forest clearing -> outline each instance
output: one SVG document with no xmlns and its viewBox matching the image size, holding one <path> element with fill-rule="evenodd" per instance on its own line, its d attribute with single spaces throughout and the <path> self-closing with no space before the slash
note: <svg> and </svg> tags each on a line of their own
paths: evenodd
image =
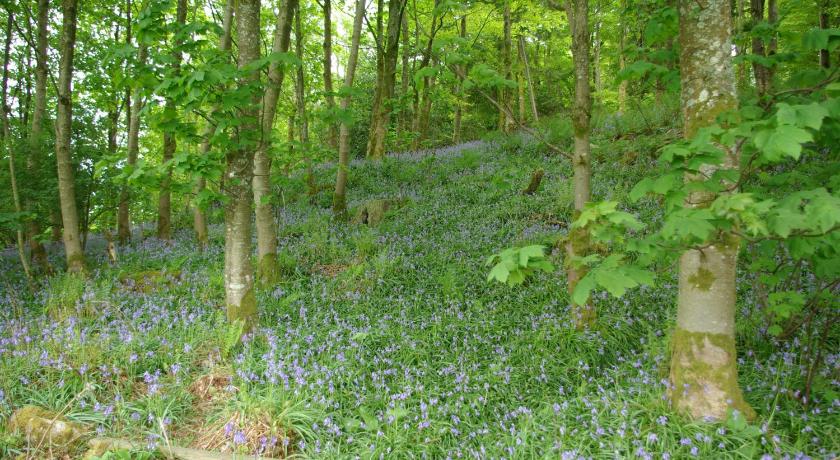
<svg viewBox="0 0 840 460">
<path fill-rule="evenodd" d="M 3 0 L 0 15 L 3 43 L 0 196 L 0 459 L 158 459 L 206 460 L 316 458 L 683 459 L 836 459 L 840 450 L 840 8 L 832 2 L 776 4 L 776 0 L 574 0 L 560 1 L 332 0 Z"/>
</svg>

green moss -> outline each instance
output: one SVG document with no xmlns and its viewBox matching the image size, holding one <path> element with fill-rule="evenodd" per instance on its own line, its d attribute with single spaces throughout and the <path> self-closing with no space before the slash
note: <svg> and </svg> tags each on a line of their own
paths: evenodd
<svg viewBox="0 0 840 460">
<path fill-rule="evenodd" d="M 689 276 L 688 281 L 696 288 L 704 291 L 708 291 L 711 287 L 716 279 L 715 275 L 709 270 L 701 266 L 693 275 Z"/>
<path fill-rule="evenodd" d="M 250 331 L 257 322 L 257 301 L 253 289 L 249 289 L 240 301 L 239 305 L 227 304 L 227 313 L 228 321 L 232 323 L 238 321 L 242 321 L 244 324 L 243 331 Z"/>
<path fill-rule="evenodd" d="M 687 413 L 695 418 L 702 419 L 708 418 L 720 420 L 726 419 L 731 410 L 737 410 L 748 419 L 756 418 L 755 412 L 744 399 L 737 378 L 737 358 L 735 338 L 724 334 L 714 334 L 688 331 L 677 328 L 672 334 L 670 342 L 671 361 L 670 378 L 672 386 L 669 393 L 672 404 L 676 410 Z"/>
<path fill-rule="evenodd" d="M 18 433 L 24 436 L 29 444 L 51 449 L 58 448 L 64 449 L 71 448 L 79 441 L 83 434 L 81 426 L 64 418 L 58 413 L 35 406 L 28 405 L 18 409 L 9 420 L 8 428 L 10 432 Z"/>
<path fill-rule="evenodd" d="M 85 258 L 83 253 L 68 255 L 67 260 L 67 269 L 69 272 L 83 274 L 86 272 L 86 263 Z"/>
<path fill-rule="evenodd" d="M 277 260 L 277 255 L 274 253 L 270 253 L 265 255 L 259 260 L 257 269 L 258 273 L 258 279 L 263 286 L 268 286 L 276 283 L 280 281 L 281 275 Z"/>
</svg>

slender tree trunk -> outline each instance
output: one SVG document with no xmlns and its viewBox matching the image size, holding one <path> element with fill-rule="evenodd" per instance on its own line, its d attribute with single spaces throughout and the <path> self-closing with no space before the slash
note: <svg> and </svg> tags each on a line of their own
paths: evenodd
<svg viewBox="0 0 840 460">
<path fill-rule="evenodd" d="M 160 240 L 171 240 L 172 236 L 171 223 L 171 192 L 172 170 L 170 166 L 165 166 L 166 170 L 161 182 L 158 207 L 158 222 L 157 235 Z M 163 151 L 162 160 L 164 164 L 172 160 L 177 146 L 176 133 L 165 131 L 163 137 Z M 180 26 L 185 25 L 187 10 L 187 0 L 178 0 L 176 12 L 176 23 Z M 173 74 L 177 77 L 180 73 L 180 66 L 182 57 L 181 52 L 176 49 L 173 53 L 173 61 L 172 66 Z M 178 116 L 178 110 L 171 99 L 167 99 L 164 111 L 173 119 Z M 176 39 L 174 45 L 177 49 L 180 45 L 180 40 Z"/>
<path fill-rule="evenodd" d="M 257 303 L 254 291 L 254 275 L 251 263 L 251 219 L 253 192 L 252 187 L 254 147 L 259 141 L 260 124 L 259 117 L 259 97 L 255 96 L 241 111 L 242 123 L 237 132 L 237 147 L 226 154 L 226 189 L 228 200 L 225 211 L 226 242 L 225 249 L 225 284 L 227 315 L 229 322 L 243 321 L 246 330 L 250 330 L 258 321 Z M 235 13 L 239 63 L 239 67 L 243 68 L 260 58 L 260 0 L 238 0 Z M 259 71 L 251 71 L 240 84 L 250 85 L 259 79 Z"/>
<path fill-rule="evenodd" d="M 324 32 L 323 42 L 324 54 L 323 73 L 325 96 L 327 107 L 330 111 L 334 110 L 335 104 L 332 70 L 332 36 L 331 13 L 331 0 L 323 0 L 323 22 Z M 328 127 L 328 145 L 332 148 L 337 148 L 338 142 L 337 126 L 331 122 Z"/>
<path fill-rule="evenodd" d="M 460 143 L 462 126 L 462 115 L 465 95 L 463 90 L 464 86 L 464 79 L 463 77 L 466 73 L 466 69 L 460 64 L 456 64 L 458 71 L 455 95 L 456 95 L 456 106 L 453 124 L 453 143 L 455 144 Z M 463 39 L 466 37 L 467 27 L 467 22 L 466 13 L 460 17 L 459 37 Z"/>
<path fill-rule="evenodd" d="M 425 125 L 424 120 L 429 118 L 424 116 L 430 112 L 431 102 L 429 100 L 431 88 L 433 81 L 432 77 L 427 76 L 423 78 L 424 84 L 422 92 L 415 88 L 413 106 L 412 131 L 416 134 L 411 147 L 416 150 L 425 139 Z M 414 71 L 415 74 L 429 65 L 431 61 L 434 41 L 437 32 L 442 26 L 445 14 L 438 17 L 437 8 L 441 0 L 435 0 L 434 5 L 435 7 L 432 19 L 430 23 L 430 31 L 422 57 L 421 63 Z M 419 34 L 419 24 L 416 24 L 415 34 Z M 415 23 L 418 19 L 415 15 Z M 428 106 L 429 111 L 425 110 Z"/>
<path fill-rule="evenodd" d="M 766 95 L 770 89 L 771 79 L 770 69 L 767 67 L 753 60 L 753 70 L 756 83 L 756 88 L 760 96 Z M 765 0 L 750 0 L 752 21 L 754 25 L 764 20 L 765 10 Z M 759 37 L 752 38 L 752 53 L 758 56 L 766 57 L 768 53 L 764 41 Z"/>
<path fill-rule="evenodd" d="M 600 64 L 601 44 L 600 29 L 601 25 L 598 19 L 596 19 L 596 23 L 594 29 L 592 44 L 593 48 L 593 60 L 592 64 L 593 76 L 593 83 L 596 93 L 600 94 L 603 88 L 602 83 Z M 597 10 L 595 16 L 598 17 Z"/>
<path fill-rule="evenodd" d="M 574 152 L 573 156 L 574 186 L 574 205 L 576 217 L 590 200 L 591 165 L 590 160 L 590 129 L 591 95 L 589 75 L 590 68 L 589 57 L 588 0 L 570 0 L 567 12 L 570 21 L 572 36 L 572 50 L 575 67 L 575 99 L 572 114 L 572 120 L 574 131 Z M 572 230 L 566 243 L 568 288 L 571 295 L 580 280 L 585 276 L 584 270 L 570 262 L 573 258 L 585 256 L 589 249 L 588 237 L 586 231 Z M 588 300 L 583 305 L 571 304 L 577 327 L 582 330 L 594 323 L 596 312 Z"/>
<path fill-rule="evenodd" d="M 308 194 L 311 200 L 317 193 L 317 185 L 315 181 L 310 148 L 308 150 L 309 137 L 307 107 L 306 106 L 306 86 L 304 67 L 303 65 L 299 65 L 296 72 L 295 89 L 295 93 L 297 112 L 299 119 L 299 139 L 305 153 L 306 169 L 306 175 Z M 304 34 L 301 22 L 301 15 L 298 5 L 298 10 L 295 15 L 295 50 L 298 61 L 303 62 L 304 56 Z"/>
<path fill-rule="evenodd" d="M 687 250 L 680 258 L 679 292 L 677 322 L 671 341 L 670 397 L 674 407 L 699 419 L 727 419 L 730 410 L 736 409 L 749 418 L 755 414 L 744 400 L 737 379 L 737 361 L 735 335 L 736 266 L 739 242 L 735 235 L 722 233 L 701 250 Z M 701 10 L 694 1 L 681 0 L 679 8 L 680 24 L 680 38 L 681 98 L 686 138 L 690 138 L 719 114 L 737 108 L 737 99 L 731 54 L 730 0 L 707 0 Z M 693 207 L 706 207 L 716 198 L 713 194 L 695 192 L 688 196 L 687 205 Z M 722 168 L 735 169 L 739 167 L 738 150 L 732 149 Z M 722 166 L 703 165 L 703 175 L 709 177 Z"/>
<path fill-rule="evenodd" d="M 622 0 L 621 5 L 621 10 L 619 48 L 619 71 L 622 72 L 626 69 L 626 51 L 627 21 L 626 17 L 627 9 L 626 0 Z M 626 112 L 628 85 L 628 81 L 626 78 L 622 78 L 618 87 L 618 102 L 619 114 L 623 114 Z"/>
<path fill-rule="evenodd" d="M 349 149 L 350 127 L 346 121 L 342 121 L 339 128 L 339 158 L 335 190 L 333 200 L 333 215 L 339 219 L 346 219 L 347 215 L 346 202 L 346 192 L 347 174 L 349 167 Z M 352 89 L 354 77 L 358 59 L 358 55 L 365 4 L 365 0 L 357 0 L 354 21 L 350 52 L 344 78 L 344 88 Z M 341 110 L 346 111 L 350 107 L 351 97 L 348 93 L 341 99 Z"/>
<path fill-rule="evenodd" d="M 32 116 L 32 121 L 29 139 L 29 153 L 26 164 L 30 177 L 37 177 L 37 173 L 40 169 L 43 155 L 42 150 L 43 125 L 46 114 L 47 92 L 47 55 L 49 11 L 49 0 L 38 0 L 36 54 L 34 110 Z M 38 239 L 41 230 L 37 220 L 31 218 L 26 225 L 27 235 L 32 259 L 42 272 L 51 274 L 52 268 L 48 260 L 46 250 Z M 25 208 L 31 211 L 35 209 L 37 203 L 30 196 L 25 199 Z"/>
<path fill-rule="evenodd" d="M 502 60 L 504 68 L 505 80 L 512 80 L 512 56 L 511 19 L 510 0 L 505 0 L 503 12 L 503 31 L 502 54 Z M 511 105 L 512 98 L 510 89 L 500 88 L 500 104 L 506 109 L 500 111 L 500 130 L 507 133 L 512 132 L 515 126 L 515 121 L 512 116 L 513 112 Z"/>
<path fill-rule="evenodd" d="M 117 214 L 117 240 L 120 245 L 124 245 L 128 243 L 131 237 L 130 220 L 130 203 L 131 197 L 128 183 L 122 185 L 120 193 Z M 131 92 L 131 87 L 126 87 L 126 118 L 128 145 L 128 155 L 127 162 L 130 168 L 136 164 L 137 152 L 137 144 L 139 132 L 139 119 L 135 130 L 132 132 L 132 123 L 134 116 L 134 107 L 132 103 Z M 126 45 L 130 47 L 132 43 L 131 8 L 132 10 L 131 0 L 126 0 Z M 139 90 L 137 90 L 136 98 L 133 100 L 140 100 Z M 135 149 L 132 156 L 132 147 Z M 126 71 L 128 72 L 128 65 L 126 65 Z M 132 145 L 132 136 L 134 141 Z"/>
<path fill-rule="evenodd" d="M 830 28 L 829 22 L 828 3 L 826 0 L 820 2 L 819 23 L 820 29 L 826 29 Z M 821 49 L 819 53 L 819 63 L 821 67 L 826 68 L 830 68 L 830 54 L 828 49 Z"/>
<path fill-rule="evenodd" d="M 141 120 L 140 115 L 144 105 L 141 87 L 134 88 L 134 96 L 131 102 L 130 114 L 127 138 L 127 166 L 132 169 L 136 164 L 139 152 L 139 135 Z M 118 241 L 123 245 L 129 243 L 131 236 L 131 227 L 130 208 L 132 199 L 130 189 L 125 184 L 121 192 L 120 203 L 118 211 Z M 145 64 L 147 53 L 147 48 L 145 44 L 138 43 L 138 74 Z"/>
<path fill-rule="evenodd" d="M 208 240 L 207 216 L 199 204 L 193 207 L 193 224 L 196 240 L 200 249 L 206 248 Z M 223 52 L 229 51 L 231 47 L 231 33 L 235 2 L 234 0 L 226 0 L 222 26 L 222 33 L 219 44 L 219 49 Z M 210 151 L 212 138 L 216 131 L 216 126 L 209 122 L 206 126 L 200 147 L 200 156 L 207 156 Z M 206 179 L 202 176 L 198 176 L 194 189 L 197 197 L 206 187 Z M 217 113 L 220 107 L 213 107 L 213 113 Z"/>
<path fill-rule="evenodd" d="M 368 156 L 375 159 L 383 159 L 385 152 L 385 141 L 393 105 L 393 101 L 396 78 L 396 73 L 400 36 L 406 0 L 389 0 L 389 14 L 386 32 L 386 37 L 383 44 L 384 47 L 381 84 L 381 88 L 378 92 L 379 96 L 379 102 L 373 115 L 373 119 L 368 146 Z"/>
<path fill-rule="evenodd" d="M 539 121 L 539 117 L 536 100 L 534 84 L 532 79 L 530 67 L 526 45 L 524 36 L 519 35 L 518 42 L 519 53 L 528 87 L 530 106 L 532 119 L 535 123 Z"/>
<path fill-rule="evenodd" d="M 521 73 L 517 72 L 517 79 L 518 111 L 519 125 L 524 126 L 527 120 L 526 110 L 525 93 L 525 84 L 523 76 Z"/>
<path fill-rule="evenodd" d="M 384 53 L 384 0 L 377 0 L 376 21 L 376 29 L 373 37 L 376 54 L 376 83 L 374 89 L 374 94 L 371 106 L 370 115 L 370 123 L 368 129 L 368 140 L 365 151 L 367 156 L 371 158 L 372 144 L 375 140 L 376 118 L 382 104 L 385 68 Z"/>
<path fill-rule="evenodd" d="M 268 153 L 272 143 L 273 130 L 278 100 L 285 76 L 284 68 L 278 61 L 269 65 L 268 80 L 262 100 L 262 113 L 259 144 L 254 157 L 253 193 L 256 209 L 257 250 L 258 274 L 261 282 L 269 284 L 275 282 L 279 276 L 276 258 L 277 248 L 277 224 L 275 220 L 274 206 L 271 202 L 271 186 L 270 181 L 271 159 Z M 292 21 L 298 4 L 298 0 L 288 0 L 280 10 L 277 19 L 272 46 L 272 53 L 286 53 L 289 49 Z"/>
<path fill-rule="evenodd" d="M 410 40 L 408 24 L 408 18 L 406 13 L 403 14 L 402 31 L 403 42 L 402 47 L 401 80 L 401 90 L 400 94 L 402 105 L 397 127 L 398 131 L 398 139 L 403 139 L 403 131 L 407 128 L 410 112 L 405 105 L 406 97 L 409 93 L 409 62 Z"/>
<path fill-rule="evenodd" d="M 62 219 L 63 223 L 63 236 L 68 272 L 83 273 L 85 269 L 84 255 L 79 235 L 79 224 L 72 159 L 71 131 L 72 127 L 72 80 L 76 33 L 77 0 L 62 0 L 62 29 L 60 43 L 60 56 L 58 88 L 58 103 L 56 125 L 56 156 Z"/>
<path fill-rule="evenodd" d="M 0 83 L 0 107 L 0 134 L 4 151 L 8 153 L 10 182 L 14 207 L 16 213 L 21 214 L 23 210 L 17 185 L 14 151 L 10 147 L 10 133 L 7 95 L 9 75 L 9 65 L 11 53 L 12 31 L 14 19 L 13 15 L 10 10 L 8 13 L 7 22 L 2 69 L 2 80 Z M 20 225 L 16 230 L 16 238 L 18 254 L 22 267 L 27 278 L 31 278 L 31 272 L 28 259 L 25 254 L 25 247 L 24 234 Z"/>
</svg>

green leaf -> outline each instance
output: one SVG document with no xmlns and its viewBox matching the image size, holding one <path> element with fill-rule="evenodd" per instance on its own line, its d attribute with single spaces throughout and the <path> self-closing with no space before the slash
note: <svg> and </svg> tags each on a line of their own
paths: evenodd
<svg viewBox="0 0 840 460">
<path fill-rule="evenodd" d="M 754 141 L 757 147 L 764 152 L 764 156 L 768 161 L 775 162 L 780 161 L 784 156 L 789 156 L 795 159 L 799 159 L 802 149 L 801 144 L 813 140 L 811 133 L 804 129 L 790 125 L 780 125 L 773 129 L 759 131 L 756 135 Z"/>
</svg>

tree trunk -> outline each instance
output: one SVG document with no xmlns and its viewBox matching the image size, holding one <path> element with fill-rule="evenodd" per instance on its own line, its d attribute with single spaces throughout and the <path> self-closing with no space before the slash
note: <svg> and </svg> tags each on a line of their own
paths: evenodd
<svg viewBox="0 0 840 460">
<path fill-rule="evenodd" d="M 309 140 L 308 119 L 306 103 L 306 99 L 305 74 L 303 65 L 299 65 L 296 72 L 295 89 L 295 93 L 297 112 L 299 119 L 299 140 L 304 150 L 306 166 L 306 177 L 308 192 L 311 199 L 317 192 L 317 186 L 315 181 L 311 155 L 311 151 L 308 147 Z M 295 15 L 295 33 L 296 35 L 295 50 L 297 58 L 302 62 L 304 58 L 304 34 L 301 22 L 301 15 L 298 5 L 298 10 Z"/>
<path fill-rule="evenodd" d="M 323 0 L 323 21 L 324 35 L 323 39 L 324 57 L 323 68 L 324 89 L 326 94 L 325 98 L 328 110 L 333 111 L 335 108 L 335 103 L 332 72 L 332 37 L 331 14 L 331 0 Z M 328 134 L 327 143 L 332 148 L 337 148 L 338 142 L 337 135 L 338 137 L 337 128 L 335 123 L 330 122 L 328 128 Z"/>
<path fill-rule="evenodd" d="M 77 0 L 62 0 L 62 29 L 60 43 L 59 77 L 57 90 L 58 100 L 55 141 L 57 168 L 63 228 L 63 238 L 68 271 L 81 274 L 85 269 L 84 255 L 79 235 L 79 222 L 76 198 L 71 146 L 72 124 L 72 80 L 76 33 Z"/>
<path fill-rule="evenodd" d="M 511 50 L 512 46 L 511 29 L 511 19 L 510 0 L 505 0 L 503 12 L 503 31 L 502 54 L 502 60 L 504 68 L 504 75 L 506 80 L 512 80 L 512 61 Z M 506 133 L 513 132 L 515 125 L 515 121 L 512 116 L 513 112 L 511 108 L 511 91 L 506 88 L 502 87 L 499 89 L 500 97 L 500 103 L 504 109 L 500 111 L 500 130 Z"/>
<path fill-rule="evenodd" d="M 622 0 L 621 5 L 621 10 L 619 48 L 619 72 L 623 72 L 626 67 L 626 50 L 627 22 L 626 17 L 627 9 L 626 0 Z M 623 77 L 619 83 L 618 92 L 618 111 L 620 115 L 623 115 L 626 111 L 628 84 L 628 80 Z"/>
<path fill-rule="evenodd" d="M 590 198 L 591 165 L 590 160 L 590 123 L 591 101 L 589 73 L 590 69 L 589 56 L 588 0 L 571 0 L 567 5 L 572 37 L 572 50 L 575 67 L 575 99 L 571 117 L 574 130 L 573 178 L 574 188 L 574 202 L 575 216 L 579 215 Z M 577 284 L 585 275 L 585 271 L 570 262 L 573 258 L 587 255 L 589 243 L 586 231 L 574 230 L 569 233 L 566 245 L 568 288 L 570 295 L 574 290 Z M 572 302 L 572 310 L 578 329 L 584 329 L 593 324 L 596 316 L 594 308 L 588 300 L 582 306 Z"/>
<path fill-rule="evenodd" d="M 826 29 L 830 28 L 829 23 L 828 2 L 823 0 L 820 4 L 819 21 L 819 25 L 820 29 Z M 819 63 L 821 67 L 826 69 L 830 68 L 830 54 L 828 49 L 821 49 L 819 53 Z"/>
<path fill-rule="evenodd" d="M 271 196 L 271 187 L 270 180 L 271 160 L 268 154 L 272 141 L 274 120 L 276 115 L 277 103 L 285 75 L 283 67 L 278 61 L 269 65 L 268 80 L 262 102 L 261 137 L 254 159 L 253 195 L 256 207 L 257 253 L 259 278 L 266 283 L 273 283 L 279 276 L 276 260 L 277 246 L 277 232 L 273 205 L 270 200 Z M 293 16 L 298 4 L 298 0 L 288 0 L 278 14 L 272 45 L 272 53 L 288 53 Z"/>
<path fill-rule="evenodd" d="M 223 52 L 229 51 L 231 47 L 231 33 L 235 2 L 234 0 L 226 0 L 222 26 L 222 35 L 220 36 L 219 49 Z M 196 240 L 200 250 L 204 248 L 208 245 L 208 238 L 207 218 L 203 209 L 197 204 L 193 209 L 193 224 Z M 216 126 L 209 122 L 206 126 L 200 147 L 200 156 L 207 156 L 210 151 L 212 138 L 216 131 Z M 198 176 L 194 189 L 196 196 L 202 192 L 206 187 L 206 179 L 202 176 Z M 220 107 L 213 107 L 213 113 L 217 113 Z"/>
<path fill-rule="evenodd" d="M 177 146 L 177 141 L 174 132 L 165 131 L 163 137 L 163 151 L 162 160 L 166 170 L 161 182 L 158 207 L 158 222 L 157 235 L 160 240 L 171 240 L 172 236 L 171 225 L 171 191 L 172 169 L 166 163 L 172 160 Z M 186 0 L 178 0 L 176 12 L 176 23 L 182 27 L 186 21 L 187 7 Z M 173 53 L 172 71 L 175 77 L 179 76 L 182 54 L 176 49 Z M 173 119 L 177 117 L 177 108 L 171 100 L 167 99 L 164 111 Z M 176 39 L 174 45 L 177 49 L 180 44 L 180 40 Z"/>
<path fill-rule="evenodd" d="M 128 140 L 128 146 L 127 163 L 129 167 L 133 167 L 136 163 L 138 148 L 139 126 L 139 112 L 141 105 L 137 109 L 137 124 L 133 126 L 135 108 L 132 102 L 136 103 L 141 97 L 139 93 L 139 89 L 136 90 L 135 98 L 131 99 L 131 87 L 126 89 L 127 136 Z M 117 214 L 117 240 L 120 245 L 124 245 L 129 242 L 131 237 L 130 218 L 130 203 L 131 197 L 128 184 L 123 184 L 122 188 L 120 192 Z M 131 12 L 131 0 L 126 0 L 126 45 L 130 47 L 132 43 Z M 142 57 L 138 52 L 138 60 Z M 144 63 L 141 59 L 141 65 Z"/>
<path fill-rule="evenodd" d="M 456 95 L 456 106 L 453 123 L 453 143 L 456 144 L 460 142 L 462 125 L 462 116 L 465 94 L 463 94 L 464 90 L 464 76 L 466 73 L 466 69 L 460 64 L 456 64 L 458 71 L 455 95 Z M 463 39 L 466 37 L 467 25 L 466 13 L 460 17 L 459 37 Z"/>
<path fill-rule="evenodd" d="M 403 102 L 409 93 L 409 62 L 410 40 L 407 14 L 403 13 L 402 31 L 403 43 L 402 48 L 401 81 L 401 90 L 400 95 Z M 398 139 L 402 140 L 403 131 L 408 127 L 408 123 L 410 111 L 402 104 L 401 110 L 398 122 Z"/>
<path fill-rule="evenodd" d="M 376 118 L 379 112 L 383 97 L 382 93 L 384 84 L 385 67 L 384 58 L 384 45 L 383 41 L 384 27 L 384 0 L 377 0 L 376 19 L 376 28 L 373 37 L 376 54 L 376 82 L 374 88 L 374 93 L 371 105 L 370 114 L 370 123 L 368 129 L 368 140 L 365 151 L 369 158 L 372 148 L 372 141 L 374 141 L 376 124 Z"/>
<path fill-rule="evenodd" d="M 0 84 L 0 123 L 0 137 L 2 137 L 2 142 L 3 150 L 9 154 L 9 168 L 10 182 L 14 208 L 16 213 L 21 214 L 23 210 L 17 185 L 14 151 L 10 147 L 10 135 L 7 94 L 9 75 L 9 65 L 11 53 L 12 31 L 14 17 L 10 10 L 8 13 L 7 22 L 2 69 L 2 80 Z M 17 226 L 16 233 L 16 238 L 18 254 L 22 267 L 27 278 L 31 278 L 31 273 L 29 263 L 25 253 L 25 244 L 23 231 L 21 226 Z"/>
<path fill-rule="evenodd" d="M 43 126 L 46 115 L 47 93 L 47 52 L 48 40 L 49 0 L 38 0 L 37 33 L 36 43 L 35 100 L 29 142 L 29 154 L 26 164 L 30 177 L 37 177 L 43 155 L 42 149 Z M 47 258 L 46 250 L 38 239 L 41 230 L 37 220 L 31 218 L 27 223 L 27 237 L 30 248 L 30 255 L 37 266 L 45 273 L 51 273 L 52 269 Z M 36 208 L 36 201 L 28 196 L 25 201 L 25 208 L 31 211 Z"/>
<path fill-rule="evenodd" d="M 520 35 L 518 39 L 518 45 L 520 57 L 522 63 L 529 92 L 529 97 L 532 119 L 535 123 L 539 121 L 539 117 L 535 95 L 535 90 L 530 68 L 526 45 L 524 36 Z"/>
<path fill-rule="evenodd" d="M 756 88 L 760 97 L 766 95 L 770 88 L 770 83 L 771 77 L 769 68 L 753 60 L 753 70 L 756 83 Z M 754 25 L 764 20 L 765 0 L 750 0 L 752 21 Z M 759 37 L 752 38 L 752 51 L 755 55 L 764 57 L 768 56 L 764 41 Z"/>
<path fill-rule="evenodd" d="M 415 88 L 413 106 L 413 115 L 411 126 L 415 136 L 411 147 L 416 150 L 425 138 L 424 134 L 425 130 L 424 118 L 424 114 L 428 114 L 427 107 L 430 111 L 431 101 L 428 101 L 433 79 L 427 76 L 423 78 L 424 82 L 424 86 L 422 93 Z M 415 74 L 429 65 L 431 61 L 433 48 L 434 39 L 438 30 L 442 27 L 445 14 L 438 17 L 437 8 L 441 0 L 435 0 L 433 17 L 430 23 L 430 31 L 422 57 L 421 63 L 414 71 Z M 419 22 L 416 26 L 415 34 L 419 34 Z M 419 21 L 415 15 L 415 22 Z"/>
<path fill-rule="evenodd" d="M 600 99 L 600 93 L 602 90 L 602 82 L 600 65 L 601 45 L 600 29 L 601 25 L 598 16 L 598 12 L 596 8 L 595 18 L 596 16 L 596 22 L 594 26 L 594 30 L 592 42 L 593 50 L 593 60 L 592 64 L 593 76 L 593 83 L 596 93 L 598 93 Z"/>
<path fill-rule="evenodd" d="M 339 158 L 335 190 L 333 198 L 333 213 L 336 218 L 344 220 L 347 216 L 346 201 L 346 190 L 347 174 L 349 167 L 349 147 L 350 127 L 346 121 L 342 121 L 339 128 Z M 357 66 L 359 46 L 365 5 L 365 0 L 357 0 L 350 51 L 344 79 L 344 86 L 347 90 L 352 89 L 355 71 Z M 341 99 L 341 110 L 346 111 L 350 108 L 351 97 L 349 93 Z"/>
<path fill-rule="evenodd" d="M 227 317 L 230 322 L 242 321 L 246 330 L 250 330 L 258 321 L 257 305 L 254 290 L 254 276 L 251 261 L 251 219 L 253 192 L 252 185 L 254 154 L 253 145 L 258 145 L 260 129 L 259 110 L 259 96 L 254 96 L 248 105 L 241 108 L 242 123 L 237 132 L 237 147 L 226 154 L 226 189 L 228 200 L 225 211 L 225 269 L 224 273 L 226 297 Z M 241 69 L 260 58 L 260 0 L 238 0 L 235 17 L 239 54 L 238 64 Z M 243 78 L 242 85 L 251 85 L 259 79 L 259 71 L 253 71 Z"/>
<path fill-rule="evenodd" d="M 139 135 L 141 119 L 140 114 L 144 105 L 141 88 L 138 87 L 134 89 L 134 96 L 131 103 L 127 140 L 127 164 L 129 168 L 133 168 L 136 164 L 139 152 Z M 122 244 L 126 244 L 130 241 L 131 235 L 131 220 L 130 215 L 131 195 L 129 187 L 126 184 L 121 192 L 120 203 L 118 211 L 118 241 Z M 142 68 L 145 64 L 147 53 L 147 49 L 146 44 L 138 43 L 138 68 Z"/>
<path fill-rule="evenodd" d="M 679 292 L 677 322 L 671 341 L 670 397 L 674 407 L 699 419 L 727 419 L 730 409 L 736 409 L 749 418 L 755 414 L 744 400 L 737 381 L 737 361 L 735 337 L 736 263 L 739 241 L 735 235 L 722 234 L 701 250 L 688 250 L 680 257 Z M 691 0 L 682 0 L 679 7 L 680 25 L 680 62 L 682 87 L 681 98 L 686 138 L 692 138 L 701 127 L 713 121 L 718 114 L 738 108 L 731 54 L 730 0 L 707 0 L 702 10 Z M 692 207 L 707 207 L 714 198 L 713 194 L 696 192 L 688 196 L 686 205 Z M 737 169 L 739 165 L 738 151 L 733 149 L 725 160 L 724 168 Z M 703 175 L 709 177 L 721 166 L 703 165 Z M 689 176 L 688 180 L 703 180 Z"/>
<path fill-rule="evenodd" d="M 406 0 L 389 0 L 389 13 L 383 57 L 381 88 L 378 92 L 379 96 L 379 103 L 373 113 L 373 118 L 368 146 L 368 156 L 375 159 L 381 159 L 385 153 L 385 141 L 393 105 L 393 101 L 396 78 L 396 71 L 399 47 L 400 33 L 403 21 L 403 17 Z"/>
</svg>

